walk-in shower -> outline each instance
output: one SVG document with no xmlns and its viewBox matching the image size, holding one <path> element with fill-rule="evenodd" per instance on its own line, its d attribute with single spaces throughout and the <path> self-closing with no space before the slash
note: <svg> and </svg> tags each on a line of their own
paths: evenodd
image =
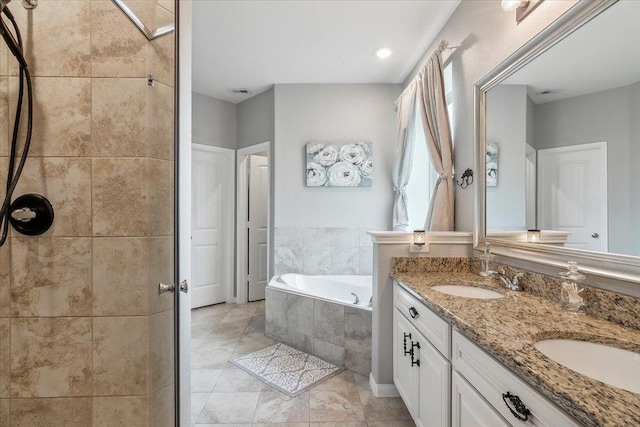
<svg viewBox="0 0 640 427">
<path fill-rule="evenodd" d="M 6 193 L 0 209 L 0 247 L 7 241 L 10 222 L 19 233 L 30 235 L 39 235 L 48 230 L 53 221 L 53 208 L 45 197 L 35 194 L 26 194 L 19 197 L 12 203 L 12 197 L 27 160 L 31 143 L 33 123 L 33 90 L 30 72 L 23 50 L 23 43 L 21 33 L 14 17 L 7 5 L 11 0 L 0 0 L 0 34 L 19 65 L 19 87 L 12 133 L 8 164 L 6 174 Z M 23 105 L 26 96 L 26 132 L 20 147 L 20 135 Z M 31 10 L 37 6 L 37 0 L 22 0 L 23 7 Z M 14 32 L 6 25 L 5 18 L 9 21 Z M 19 147 L 23 150 L 18 157 Z"/>
</svg>

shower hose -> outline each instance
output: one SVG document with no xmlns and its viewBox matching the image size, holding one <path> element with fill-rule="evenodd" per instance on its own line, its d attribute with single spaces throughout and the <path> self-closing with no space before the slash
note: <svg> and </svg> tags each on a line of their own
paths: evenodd
<svg viewBox="0 0 640 427">
<path fill-rule="evenodd" d="M 7 170 L 6 191 L 0 211 L 0 225 L 1 229 L 0 246 L 4 245 L 8 237 L 10 208 L 12 196 L 24 167 L 28 154 L 31 142 L 33 118 L 33 92 L 30 72 L 23 54 L 23 46 L 21 34 L 13 15 L 5 4 L 2 4 L 0 15 L 0 32 L 9 49 L 16 58 L 19 64 L 19 89 L 9 155 L 9 162 Z M 27 127 L 21 154 L 19 160 L 16 165 L 18 149 L 18 141 L 23 103 L 25 92 L 25 84 L 27 95 Z M 6 25 L 2 14 L 10 21 L 15 32 L 15 37 Z"/>
</svg>

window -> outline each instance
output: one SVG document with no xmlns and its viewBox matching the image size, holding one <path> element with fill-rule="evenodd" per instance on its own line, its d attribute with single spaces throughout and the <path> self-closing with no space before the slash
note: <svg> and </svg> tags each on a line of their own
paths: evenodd
<svg viewBox="0 0 640 427">
<path fill-rule="evenodd" d="M 406 188 L 408 200 L 409 230 L 425 229 L 425 223 L 433 190 L 435 186 L 438 176 L 431 162 L 426 142 L 420 112 L 417 102 L 412 124 L 407 131 L 413 133 L 414 148 L 413 161 L 409 182 Z M 448 112 L 451 122 L 453 115 L 453 103 L 452 66 L 450 62 L 443 70 L 445 91 Z"/>
</svg>

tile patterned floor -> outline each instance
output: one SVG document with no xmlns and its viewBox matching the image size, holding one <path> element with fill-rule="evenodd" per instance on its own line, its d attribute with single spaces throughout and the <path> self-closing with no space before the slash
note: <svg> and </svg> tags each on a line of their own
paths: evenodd
<svg viewBox="0 0 640 427">
<path fill-rule="evenodd" d="M 192 310 L 192 422 L 195 427 L 355 427 L 411 427 L 415 426 L 401 398 L 376 398 L 370 390 L 368 377 L 346 370 L 293 399 L 275 390 L 227 362 L 230 356 L 249 353 L 272 344 L 273 340 L 264 335 L 264 301 L 242 305 L 222 304 Z"/>
</svg>

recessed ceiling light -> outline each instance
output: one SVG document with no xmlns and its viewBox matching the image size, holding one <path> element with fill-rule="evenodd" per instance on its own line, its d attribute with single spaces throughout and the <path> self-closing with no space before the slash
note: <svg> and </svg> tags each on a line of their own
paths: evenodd
<svg viewBox="0 0 640 427">
<path fill-rule="evenodd" d="M 392 55 L 392 51 L 390 48 L 386 47 L 382 47 L 375 50 L 375 54 L 378 58 L 383 59 L 385 59 Z"/>
</svg>

